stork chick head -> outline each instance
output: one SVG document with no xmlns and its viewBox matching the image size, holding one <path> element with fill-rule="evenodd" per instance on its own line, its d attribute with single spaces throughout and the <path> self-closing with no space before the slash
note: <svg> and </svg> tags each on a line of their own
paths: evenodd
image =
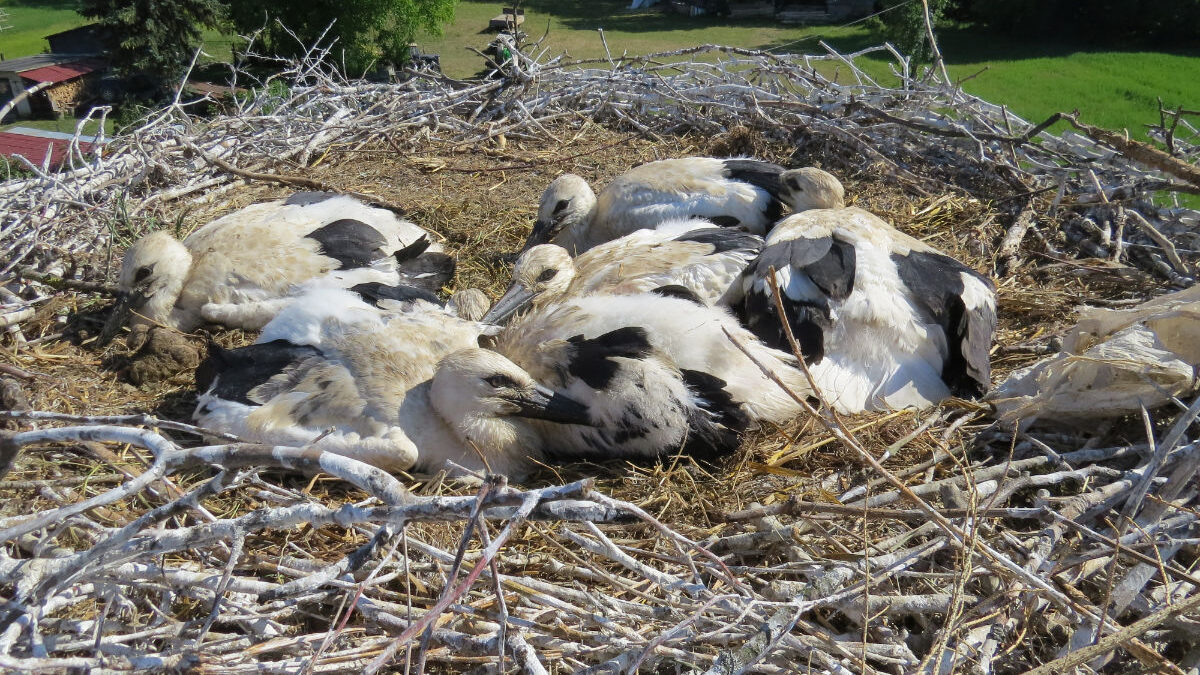
<svg viewBox="0 0 1200 675">
<path fill-rule="evenodd" d="M 470 348 L 451 353 L 441 361 L 431 384 L 430 396 L 434 409 L 461 437 L 484 453 L 488 453 L 535 452 L 540 445 L 540 438 L 532 427 L 521 423 L 519 418 L 539 419 L 568 424 L 589 424 L 588 410 L 585 406 L 536 382 L 529 374 L 504 356 L 486 349 Z"/>
<path fill-rule="evenodd" d="M 781 199 L 797 212 L 812 209 L 844 208 L 844 187 L 838 179 L 828 172 L 812 167 L 785 170 L 780 176 L 782 187 Z"/>
<path fill-rule="evenodd" d="M 579 227 L 587 227 L 597 202 L 596 194 L 584 179 L 575 174 L 564 174 L 556 179 L 547 187 L 542 196 L 535 225 L 522 250 L 527 250 L 534 246 L 554 241 L 563 233 Z"/>
<path fill-rule="evenodd" d="M 446 306 L 451 313 L 460 318 L 469 321 L 480 321 L 489 310 L 490 300 L 484 292 L 477 288 L 467 288 L 455 292 L 449 299 Z"/>
<path fill-rule="evenodd" d="M 507 291 L 484 316 L 483 321 L 498 324 L 528 305 L 541 302 L 562 296 L 567 290 L 576 273 L 574 262 L 565 248 L 551 244 L 542 244 L 529 249 L 518 258 L 514 266 L 512 283 Z"/>
<path fill-rule="evenodd" d="M 184 330 L 190 330 L 192 326 L 178 326 L 172 311 L 188 276 L 192 262 L 192 256 L 184 245 L 165 231 L 157 231 L 146 236 L 134 243 L 126 252 L 122 262 L 119 287 L 124 294 L 113 311 L 114 320 L 124 323 L 127 319 L 132 327 L 141 324 L 163 324 Z"/>
</svg>

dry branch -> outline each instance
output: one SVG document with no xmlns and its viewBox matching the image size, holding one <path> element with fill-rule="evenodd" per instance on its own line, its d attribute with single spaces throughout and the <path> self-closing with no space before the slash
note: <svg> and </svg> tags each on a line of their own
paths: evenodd
<svg viewBox="0 0 1200 675">
<path fill-rule="evenodd" d="M 475 493 L 457 496 L 312 449 L 261 446 L 147 415 L 98 416 L 6 411 L 0 419 L 22 431 L 0 437 L 0 457 L 45 461 L 52 473 L 2 483 L 29 507 L 0 519 L 0 580 L 10 591 L 0 608 L 0 668 L 45 670 L 357 673 L 377 668 L 445 670 L 794 672 L 800 664 L 835 673 L 911 672 L 1014 671 L 1043 662 L 1056 671 L 1126 649 L 1156 669 L 1174 670 L 1164 655 L 1192 650 L 1197 584 L 1179 551 L 1195 546 L 1200 517 L 1195 477 L 1200 458 L 1194 411 L 1163 411 L 1140 445 L 1094 447 L 1069 434 L 992 430 L 975 438 L 979 453 L 955 445 L 982 413 L 953 417 L 949 408 L 873 447 L 841 420 L 814 412 L 830 439 L 812 447 L 849 449 L 864 467 L 843 468 L 821 485 L 821 496 L 792 491 L 766 507 L 735 502 L 692 508 L 706 524 L 679 516 L 680 497 L 668 483 L 638 505 L 604 494 L 587 480 L 524 490 L 489 481 Z M 1200 213 L 1154 203 L 1154 191 L 1194 189 L 1200 137 L 1181 111 L 1165 111 L 1152 136 L 1167 138 L 1168 154 L 1058 114 L 1036 125 L 959 90 L 939 68 L 915 78 L 909 61 L 887 46 L 849 55 L 788 56 L 715 46 L 571 64 L 539 47 L 512 44 L 515 57 L 488 80 L 467 83 L 421 74 L 396 85 L 347 81 L 323 66 L 330 49 L 318 48 L 266 81 L 235 73 L 248 93 L 231 101 L 229 113 L 205 119 L 181 98 L 89 157 L 74 151 L 60 173 L 29 167 L 34 177 L 0 185 L 0 271 L 30 288 L 105 293 L 102 274 L 65 279 L 62 256 L 118 248 L 181 201 L 204 207 L 243 181 L 269 181 L 306 189 L 335 189 L 303 173 L 333 152 L 421 153 L 431 147 L 476 150 L 527 139 L 560 141 L 600 123 L 625 134 L 595 150 L 535 158 L 517 154 L 483 169 L 440 163 L 430 171 L 517 172 L 558 166 L 639 136 L 714 135 L 739 127 L 772 141 L 825 147 L 840 166 L 891 181 L 913 193 L 967 195 L 1021 205 L 1007 233 L 989 249 L 1003 274 L 1014 274 L 1028 234 L 1061 260 L 1059 234 L 1079 251 L 1187 285 L 1198 266 Z M 855 59 L 874 52 L 895 56 L 896 79 L 873 79 Z M 60 472 L 61 457 L 102 457 L 108 468 L 83 476 Z M 305 490 L 275 479 L 271 469 L 325 476 Z M 28 316 L 38 302 L 8 293 L 4 316 Z M 36 387 L 46 379 L 6 363 L 0 369 Z M 663 480 L 697 480 L 690 470 L 675 468 Z M 845 77 L 823 76 L 820 63 L 836 63 Z M 148 465 L 135 462 L 137 447 L 154 455 Z M 1049 132 L 1065 118 L 1075 130 Z"/>
</svg>

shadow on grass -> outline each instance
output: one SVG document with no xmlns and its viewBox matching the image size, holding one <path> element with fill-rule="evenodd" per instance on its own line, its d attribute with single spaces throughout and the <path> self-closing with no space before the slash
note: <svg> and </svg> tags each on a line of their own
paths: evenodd
<svg viewBox="0 0 1200 675">
<path fill-rule="evenodd" d="M 1070 40 L 1050 41 L 1024 38 L 1007 34 L 991 32 L 984 28 L 970 25 L 940 28 L 938 32 L 938 43 L 948 65 L 989 61 L 1016 61 L 1046 58 L 1058 58 L 1081 52 L 1157 52 L 1182 56 L 1200 56 L 1200 49 L 1179 47 L 1159 49 L 1144 45 L 1110 44 Z M 820 27 L 814 27 L 816 34 L 793 41 L 779 40 L 760 45 L 756 48 L 783 53 L 822 53 L 818 40 L 823 40 L 844 54 L 883 44 L 886 38 L 882 33 L 864 28 L 849 35 L 824 36 Z M 879 52 L 864 57 L 875 61 L 892 61 L 888 52 Z M 836 29 L 844 33 L 845 29 Z"/>
<path fill-rule="evenodd" d="M 526 12 L 526 26 L 540 16 L 553 16 L 570 29 L 591 31 L 600 28 L 610 31 L 641 33 L 686 30 L 701 30 L 714 27 L 777 28 L 781 25 L 772 18 L 739 19 L 735 20 L 714 16 L 689 17 L 664 11 L 661 4 L 650 8 L 630 10 L 628 0 L 596 0 L 592 2 L 562 2 L 558 0 L 527 0 L 520 5 Z"/>
<path fill-rule="evenodd" d="M 82 4 L 79 0 L 8 0 L 0 9 L 5 9 L 17 7 L 39 9 L 78 10 Z"/>
</svg>

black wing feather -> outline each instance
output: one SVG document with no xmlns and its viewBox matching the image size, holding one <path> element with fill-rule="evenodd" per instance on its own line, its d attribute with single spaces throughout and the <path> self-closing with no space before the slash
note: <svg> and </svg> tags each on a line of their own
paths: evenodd
<svg viewBox="0 0 1200 675">
<path fill-rule="evenodd" d="M 389 286 L 378 282 L 368 282 L 353 286 L 349 290 L 357 294 L 367 303 L 377 307 L 382 300 L 408 301 L 423 300 L 439 305 L 443 304 L 436 294 L 419 287 L 401 284 Z"/>
<path fill-rule="evenodd" d="M 308 191 L 296 193 L 288 197 L 284 202 L 285 205 L 292 205 L 305 206 L 320 203 L 339 196 L 339 193 L 320 191 Z"/>
<path fill-rule="evenodd" d="M 761 160 L 747 159 L 729 159 L 724 161 L 725 175 L 729 178 L 754 185 L 762 189 L 774 197 L 779 197 L 782 191 L 782 184 L 780 180 L 780 174 L 785 170 L 782 166 Z"/>
<path fill-rule="evenodd" d="M 824 355 L 824 335 L 832 328 L 830 302 L 845 300 L 853 290 L 856 265 L 856 253 L 853 245 L 832 237 L 792 239 L 767 246 L 746 273 L 762 279 L 769 278 L 771 269 L 790 268 L 793 275 L 806 275 L 825 296 L 818 298 L 791 298 L 784 294 L 782 302 L 786 319 L 808 364 L 819 363 Z M 763 292 L 750 292 L 744 300 L 744 311 L 749 329 L 771 346 L 787 350 L 789 346 L 773 300 L 765 288 Z"/>
<path fill-rule="evenodd" d="M 651 353 L 652 348 L 646 331 L 639 327 L 625 327 L 608 332 L 595 338 L 587 339 L 580 335 L 567 339 L 573 346 L 567 366 L 567 371 L 594 389 L 604 389 L 616 374 L 619 365 L 610 359 L 614 357 L 642 358 Z"/>
<path fill-rule="evenodd" d="M 698 229 L 688 232 L 675 238 L 675 241 L 688 242 L 696 242 L 713 246 L 713 253 L 719 253 L 734 250 L 741 250 L 758 253 L 764 247 L 762 238 L 752 234 L 724 227 Z"/>
<path fill-rule="evenodd" d="M 750 420 L 746 413 L 725 388 L 726 381 L 703 371 L 683 369 L 682 373 L 684 381 L 697 397 L 701 408 L 694 411 L 689 421 L 689 432 L 682 452 L 698 459 L 710 461 L 733 452 L 740 446 L 743 432 L 748 428 Z"/>
<path fill-rule="evenodd" d="M 963 300 L 964 286 L 962 274 L 966 273 L 984 282 L 990 288 L 994 287 L 989 280 L 955 259 L 938 253 L 911 251 L 905 255 L 895 254 L 891 256 L 897 267 L 900 278 L 908 288 L 915 303 L 945 332 L 948 349 L 943 365 L 941 377 L 956 397 L 977 398 L 987 392 L 990 385 L 990 366 L 987 353 L 995 327 L 995 314 L 983 307 L 970 314 Z"/>
<path fill-rule="evenodd" d="M 305 235 L 315 240 L 320 244 L 320 250 L 323 255 L 333 258 L 339 262 L 339 269 L 350 269 L 368 266 L 373 262 L 387 256 L 383 248 L 387 243 L 383 235 L 369 224 L 353 219 L 341 219 L 328 224 Z"/>
<path fill-rule="evenodd" d="M 210 343 L 208 355 L 198 367 L 195 375 L 198 391 L 205 392 L 212 388 L 212 393 L 220 398 L 248 404 L 255 404 L 248 396 L 250 391 L 285 370 L 287 366 L 309 357 L 321 356 L 322 352 L 314 347 L 306 345 L 296 345 L 285 340 L 280 339 L 261 344 L 255 344 L 231 350 L 224 349 L 214 343 Z"/>
<path fill-rule="evenodd" d="M 399 262 L 398 269 L 400 280 L 404 284 L 417 287 L 435 293 L 453 281 L 456 269 L 456 263 L 453 257 L 441 252 L 426 252 L 413 259 Z"/>
<path fill-rule="evenodd" d="M 695 292 L 683 285 L 672 284 L 655 288 L 651 292 L 657 295 L 684 300 L 702 306 L 708 306 L 704 302 Z"/>
</svg>

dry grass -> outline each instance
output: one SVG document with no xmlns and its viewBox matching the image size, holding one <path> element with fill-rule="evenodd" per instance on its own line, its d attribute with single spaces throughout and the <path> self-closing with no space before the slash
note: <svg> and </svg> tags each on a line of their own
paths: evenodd
<svg viewBox="0 0 1200 675">
<path fill-rule="evenodd" d="M 307 174 L 341 188 L 377 195 L 410 207 L 408 218 L 444 237 L 446 246 L 459 260 L 455 290 L 476 286 L 495 298 L 507 286 L 510 264 L 531 226 L 542 189 L 561 172 L 572 171 L 599 185 L 632 166 L 657 159 L 693 155 L 737 156 L 751 155 L 788 165 L 811 164 L 837 170 L 820 152 L 797 156 L 792 147 L 769 141 L 741 127 L 715 138 L 681 137 L 655 142 L 590 124 L 581 132 L 564 133 L 562 142 L 535 146 L 513 142 L 505 147 L 438 147 L 416 154 L 385 148 L 348 152 L 330 151 Z M 0 360 L 39 376 L 29 398 L 34 409 L 77 414 L 149 413 L 184 420 L 190 415 L 194 383 L 187 372 L 159 383 L 134 388 L 122 376 L 131 354 L 118 340 L 103 350 L 94 350 L 91 338 L 106 311 L 104 301 L 91 296 L 66 295 L 44 306 L 24 331 L 30 340 L 64 331 L 67 339 L 51 340 L 27 350 L 5 349 Z M 997 345 L 1026 344 L 1058 333 L 1071 324 L 1074 308 L 1083 303 L 1146 296 L 1157 290 L 1150 284 L 1132 286 L 1121 276 L 1129 271 L 1074 261 L 1048 264 L 1035 258 L 998 283 L 1000 315 Z M 1006 211 L 994 202 L 949 194 L 932 198 L 913 196 L 877 175 L 842 173 L 850 203 L 883 215 L 899 228 L 963 260 L 981 272 L 992 274 L 995 246 L 1003 235 Z M 185 232 L 246 204 L 291 194 L 287 187 L 256 184 L 242 187 L 184 211 L 180 222 Z M 742 475 L 801 431 L 804 445 L 821 441 L 821 432 L 800 428 L 757 434 L 741 456 L 732 461 Z M 884 417 L 882 427 L 868 426 L 861 437 L 882 443 L 911 429 L 918 414 L 898 417 L 865 415 L 857 424 Z M 829 445 L 787 461 L 788 478 L 800 479 L 832 462 Z M 239 331 L 207 331 L 195 336 L 198 342 L 212 338 L 227 347 L 246 344 L 254 338 Z M 1033 356 L 997 355 L 993 363 L 995 379 L 1032 361 Z M 168 211 L 156 215 L 164 222 L 173 222 L 182 214 Z M 623 469 L 616 470 L 614 487 L 620 488 Z"/>
<path fill-rule="evenodd" d="M 598 184 L 636 164 L 660 158 L 697 154 L 754 155 L 786 164 L 813 163 L 840 173 L 837 161 L 815 148 L 804 154 L 740 128 L 716 138 L 681 137 L 654 142 L 588 124 L 582 132 L 564 132 L 559 143 L 478 147 L 434 147 L 418 154 L 386 148 L 326 154 L 307 174 L 338 187 L 377 195 L 411 207 L 410 219 L 442 235 L 460 263 L 456 288 L 479 286 L 495 298 L 507 284 L 507 269 L 532 223 L 541 189 L 560 172 L 573 171 Z M 687 458 L 668 458 L 654 464 L 571 465 L 547 468 L 529 479 L 530 486 L 552 485 L 596 475 L 599 491 L 633 503 L 693 540 L 703 541 L 738 531 L 743 525 L 723 522 L 721 513 L 798 498 L 830 502 L 847 489 L 877 479 L 852 452 L 809 419 L 752 434 L 742 450 L 716 467 L 697 467 Z M 24 327 L 30 340 L 62 331 L 67 335 L 23 350 L 6 347 L 0 361 L 36 376 L 28 391 L 33 409 L 91 415 L 143 412 L 186 421 L 195 400 L 190 372 L 140 389 L 124 381 L 129 349 L 118 342 L 98 350 L 91 338 L 105 314 L 104 302 L 89 296 L 67 294 Z M 915 197 L 869 172 L 842 176 L 852 203 L 884 215 L 901 228 L 989 273 L 1008 217 L 1002 203 L 961 196 Z M 1034 258 L 1000 282 L 1000 345 L 1028 344 L 1064 330 L 1080 302 L 1115 300 L 1152 292 L 1149 286 L 1132 286 L 1104 265 L 1073 262 L 1060 264 Z M 127 446 L 115 451 L 95 443 L 35 450 L 22 456 L 0 489 L 0 516 L 13 516 L 96 494 L 124 476 L 139 474 L 148 464 L 143 452 Z M 241 567 L 271 568 L 280 560 L 335 561 L 366 541 L 364 530 L 310 526 L 250 536 Z M 933 424 L 884 461 L 894 473 L 928 460 L 938 449 L 949 449 L 958 460 L 936 464 L 926 473 L 938 477 L 957 474 L 985 421 L 954 427 L 944 420 Z M 555 562 L 578 559 L 546 525 L 528 524 L 509 544 L 518 552 L 503 561 L 509 573 L 555 578 Z M 858 439 L 877 456 L 929 419 L 931 412 L 856 415 L 846 421 Z M 250 185 L 225 193 L 184 213 L 181 222 L 186 230 L 248 203 L 287 194 L 285 187 Z M 815 554 L 835 558 L 861 548 L 864 540 L 881 540 L 893 530 L 885 523 L 850 532 L 832 522 L 811 535 L 808 546 Z M 366 495 L 340 481 L 271 471 L 263 480 L 333 503 L 357 502 Z M 232 517 L 269 503 L 264 495 L 234 491 L 204 503 L 217 517 Z M 475 489 L 436 477 L 403 477 L 418 495 L 471 494 Z M 418 524 L 413 531 L 425 541 L 454 551 L 462 532 L 457 524 Z M 411 577 L 413 605 L 426 606 L 435 601 L 442 583 L 431 568 Z M 94 514 L 94 521 L 119 527 L 148 504 L 121 502 Z M 645 526 L 627 526 L 609 531 L 619 545 L 661 547 Z M 436 649 L 429 656 L 441 668 L 466 669 L 479 659 Z M 326 630 L 335 607 L 315 602 L 302 629 Z M 1030 354 L 995 355 L 995 378 L 1032 361 Z M 197 344 L 212 338 L 227 346 L 245 344 L 254 336 L 235 331 L 194 336 Z M 1138 425 L 1115 424 L 1096 439 L 1115 442 L 1140 433 Z M 209 470 L 175 477 L 176 487 L 185 491 L 209 479 Z M 409 596 L 403 585 L 380 590 L 400 604 Z M 174 607 L 177 616 L 204 616 L 206 606 Z M 78 619 L 93 615 L 99 608 L 87 602 L 70 610 Z M 18 486 L 29 480 L 49 481 L 52 490 Z M 767 564 L 785 554 L 764 550 L 757 564 Z M 352 619 L 344 639 L 353 644 L 359 619 Z M 157 213 L 162 222 L 172 222 L 180 213 Z M 638 602 L 640 589 L 630 588 L 624 597 Z M 1039 655 L 1043 649 L 1030 643 L 1022 648 Z"/>
</svg>

